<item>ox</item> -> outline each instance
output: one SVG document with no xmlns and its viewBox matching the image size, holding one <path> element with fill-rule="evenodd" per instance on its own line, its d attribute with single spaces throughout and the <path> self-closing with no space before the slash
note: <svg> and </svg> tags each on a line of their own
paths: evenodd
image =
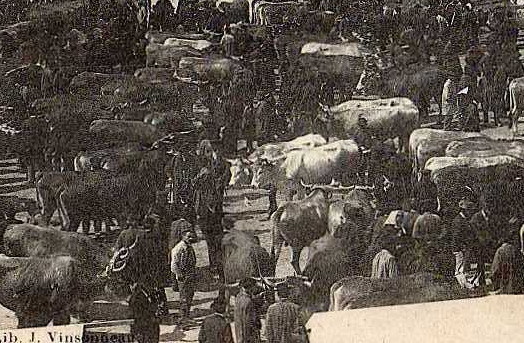
<svg viewBox="0 0 524 343">
<path fill-rule="evenodd" d="M 146 67 L 144 68 L 140 68 L 135 71 L 134 76 L 139 82 L 153 83 L 161 83 L 173 81 L 173 69 L 169 68 L 160 68 Z M 115 87 L 111 93 L 112 94 L 117 87 Z"/>
<path fill-rule="evenodd" d="M 305 199 L 288 202 L 280 206 L 277 210 L 270 218 L 273 222 L 271 256 L 275 265 L 277 264 L 281 249 L 282 244 L 286 242 L 292 247 L 292 259 L 291 263 L 296 273 L 300 274 L 299 260 L 302 249 L 307 246 L 314 240 L 319 238 L 326 233 L 327 228 L 329 204 L 328 202 L 329 192 L 323 188 L 318 187 L 312 189 L 312 191 Z"/>
<path fill-rule="evenodd" d="M 458 285 L 450 284 L 435 277 L 430 274 L 420 273 L 391 279 L 362 277 L 358 276 L 343 279 L 336 282 L 331 286 L 330 293 L 330 302 L 329 311 L 338 311 L 359 308 L 396 305 L 459 299 L 470 297 L 466 290 L 460 289 Z"/>
<path fill-rule="evenodd" d="M 449 131 L 426 128 L 413 130 L 409 138 L 409 155 L 412 160 L 413 172 L 415 174 L 422 169 L 429 158 L 437 156 L 444 156 L 445 150 L 447 146 L 451 141 L 458 140 L 473 139 L 483 137 L 483 134 L 472 132 L 461 132 Z"/>
<path fill-rule="evenodd" d="M 448 78 L 445 72 L 434 66 L 418 66 L 418 69 L 400 71 L 395 69 L 380 71 L 380 76 L 376 82 L 376 87 L 370 86 L 374 89 L 375 93 L 383 97 L 405 97 L 410 99 L 416 105 L 420 112 L 421 117 L 427 117 L 430 102 L 433 98 L 439 106 L 439 121 L 442 114 L 441 101 L 442 93 L 445 83 Z M 362 84 L 365 84 L 364 80 L 367 76 L 364 74 L 361 78 Z"/>
<path fill-rule="evenodd" d="M 94 291 L 89 284 L 87 274 L 82 275 L 81 268 L 76 260 L 67 256 L 59 256 L 46 258 L 26 257 L 8 257 L 0 254 L 0 304 L 14 312 L 18 320 L 18 327 L 23 328 L 39 326 L 45 326 L 51 321 L 56 325 L 66 325 L 70 323 L 70 314 L 78 308 L 85 298 L 91 296 Z"/>
<path fill-rule="evenodd" d="M 52 216 L 57 208 L 58 192 L 62 186 L 66 185 L 75 181 L 79 178 L 79 174 L 75 172 L 43 172 L 37 177 L 36 184 L 36 191 L 37 203 L 41 211 L 42 219 L 42 224 L 47 226 Z M 88 179 L 92 181 L 101 179 L 105 177 L 109 179 L 113 175 L 99 172 L 91 172 L 88 174 L 84 173 L 83 178 Z"/>
<path fill-rule="evenodd" d="M 67 255 L 72 257 L 76 260 L 84 267 L 93 271 L 93 275 L 101 272 L 109 261 L 111 252 L 105 247 L 97 243 L 92 239 L 84 235 L 75 233 L 64 232 L 49 228 L 45 228 L 29 224 L 18 224 L 10 227 L 6 230 L 3 236 L 3 245 L 8 256 L 26 257 L 47 257 L 52 256 Z"/>
<path fill-rule="evenodd" d="M 223 262 L 224 268 L 224 279 L 226 287 L 220 291 L 219 297 L 224 297 L 228 305 L 231 291 L 227 285 L 233 284 L 245 278 L 250 277 L 261 278 L 274 276 L 275 267 L 272 258 L 263 247 L 262 248 L 256 237 L 249 233 L 236 230 L 232 230 L 226 233 L 222 239 Z"/>
<path fill-rule="evenodd" d="M 255 22 L 256 25 L 277 25 L 291 22 L 295 18 L 297 18 L 298 12 L 305 5 L 300 3 L 291 1 L 277 2 L 261 1 L 254 4 Z"/>
<path fill-rule="evenodd" d="M 336 238 L 349 239 L 353 232 L 359 232 L 367 230 L 373 222 L 375 213 L 373 201 L 375 201 L 373 195 L 369 193 L 370 187 L 344 187 L 348 189 L 354 188 L 348 194 L 341 199 L 333 201 L 329 206 L 328 219 L 328 230 L 329 234 Z"/>
<path fill-rule="evenodd" d="M 195 74 L 197 80 L 208 81 L 218 81 L 231 80 L 236 72 L 242 70 L 241 64 L 231 59 L 225 58 L 218 58 L 182 57 L 179 62 L 178 67 L 178 75 L 181 77 L 188 77 L 192 78 Z"/>
<path fill-rule="evenodd" d="M 394 138 L 399 138 L 399 151 L 408 146 L 408 141 L 412 132 L 419 127 L 419 113 L 412 101 L 406 98 L 392 98 L 388 99 L 372 100 L 371 101 L 351 100 L 330 108 L 323 106 L 324 110 L 328 114 L 326 119 L 328 126 L 328 131 L 330 135 L 334 135 L 340 138 L 347 138 L 355 134 L 358 128 L 358 118 L 361 116 L 367 119 L 369 127 L 373 129 L 379 137 L 383 139 Z"/>
<path fill-rule="evenodd" d="M 113 255 L 106 268 L 104 276 L 109 281 L 110 291 L 114 291 L 114 286 L 120 286 L 125 285 L 124 289 L 129 291 L 129 286 L 137 282 L 144 286 L 144 290 L 151 306 L 156 306 L 158 310 L 167 311 L 165 307 L 166 303 L 166 296 L 163 288 L 165 284 L 167 275 L 166 268 L 168 264 L 168 241 L 164 235 L 156 227 L 150 231 L 135 229 L 125 229 L 119 235 L 113 247 Z"/>
<path fill-rule="evenodd" d="M 117 148 L 100 150 L 85 152 L 79 152 L 74 160 L 74 169 L 78 172 L 87 171 L 102 170 L 121 171 L 126 170 L 135 165 L 142 155 L 140 153 L 142 149 L 141 144 L 131 143 L 125 146 Z"/>
<path fill-rule="evenodd" d="M 92 72 L 82 72 L 72 78 L 69 87 L 69 91 L 73 94 L 84 96 L 93 96 L 101 95 L 101 90 L 104 85 L 109 82 L 113 81 L 117 81 L 124 78 L 121 74 L 107 74 Z"/>
<path fill-rule="evenodd" d="M 135 142 L 139 142 L 143 144 L 151 144 L 166 135 L 158 128 L 152 125 L 136 121 L 110 120 L 94 120 L 91 124 L 89 130 L 98 140 L 112 141 Z"/>
<path fill-rule="evenodd" d="M 149 43 L 146 47 L 146 67 L 155 67 L 166 68 L 177 67 L 180 60 L 184 57 L 202 57 L 202 52 L 198 50 L 188 46 L 166 45 L 165 44 Z"/>
<path fill-rule="evenodd" d="M 156 199 L 156 192 L 165 188 L 164 171 L 163 173 L 164 163 L 160 151 L 151 151 L 148 156 L 143 158 L 135 173 L 110 178 L 92 179 L 82 176 L 72 182 L 61 187 L 58 192 L 58 203 L 63 229 L 68 230 L 76 230 L 81 221 L 87 217 L 93 216 L 100 218 L 117 218 L 119 223 L 124 222 L 125 216 L 132 213 L 144 216 Z M 142 181 L 137 183 L 137 178 Z"/>
<path fill-rule="evenodd" d="M 305 183 L 327 184 L 332 180 L 337 178 L 342 181 L 346 181 L 352 177 L 356 170 L 360 156 L 357 144 L 352 140 L 341 140 L 311 149 L 299 150 L 291 151 L 272 160 L 266 159 L 267 163 L 262 163 L 259 167 L 255 169 L 252 185 L 256 187 L 266 187 L 273 185 L 282 190 L 285 189 L 289 192 L 286 196 L 287 200 L 291 200 L 296 191 L 303 192 L 303 188 L 299 184 L 302 179 Z"/>
</svg>

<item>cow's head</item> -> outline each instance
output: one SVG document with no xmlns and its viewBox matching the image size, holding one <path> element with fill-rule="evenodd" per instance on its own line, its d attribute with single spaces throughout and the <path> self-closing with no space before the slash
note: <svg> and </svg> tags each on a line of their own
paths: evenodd
<svg viewBox="0 0 524 343">
<path fill-rule="evenodd" d="M 279 179 L 278 174 L 280 170 L 280 166 L 281 162 L 286 158 L 284 157 L 280 158 L 274 159 L 261 158 L 257 163 L 253 165 L 253 177 L 251 182 L 251 186 L 257 188 L 266 188 L 270 186 L 275 184 Z"/>
<path fill-rule="evenodd" d="M 107 266 L 105 272 L 98 276 L 106 280 L 106 291 L 111 294 L 119 296 L 125 296 L 130 290 L 128 286 L 138 281 L 147 268 L 146 256 L 144 256 L 142 247 L 143 243 L 138 234 L 134 234 L 134 241 L 130 244 L 124 244 L 114 249 L 114 253 Z M 131 232 L 132 230 L 126 231 Z"/>
<path fill-rule="evenodd" d="M 230 170 L 231 174 L 231 178 L 229 182 L 229 186 L 235 187 L 236 186 L 249 185 L 253 177 L 253 174 L 251 166 L 253 164 L 248 160 L 240 158 L 235 159 L 227 160 L 231 165 Z"/>
</svg>

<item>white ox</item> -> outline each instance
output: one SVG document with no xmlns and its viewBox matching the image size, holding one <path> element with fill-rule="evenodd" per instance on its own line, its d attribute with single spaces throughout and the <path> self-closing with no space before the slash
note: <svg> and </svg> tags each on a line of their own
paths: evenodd
<svg viewBox="0 0 524 343">
<path fill-rule="evenodd" d="M 324 56 L 349 56 L 362 58 L 364 56 L 362 52 L 364 48 L 360 43 L 331 44 L 314 42 L 310 42 L 303 45 L 301 49 L 301 54 L 314 54 Z"/>
<path fill-rule="evenodd" d="M 327 113 L 327 121 L 331 129 L 330 135 L 332 134 L 339 138 L 348 138 L 355 134 L 358 128 L 358 122 L 359 116 L 367 119 L 369 127 L 373 129 L 377 135 L 385 140 L 389 138 L 399 138 L 399 151 L 407 147 L 409 138 L 412 132 L 419 127 L 419 111 L 412 101 L 406 98 L 386 98 L 388 99 L 370 100 L 350 100 L 330 108 L 323 106 L 324 111 Z"/>
<path fill-rule="evenodd" d="M 450 142 L 468 139 L 474 139 L 484 137 L 482 134 L 473 132 L 465 132 L 449 131 L 425 128 L 413 130 L 409 138 L 409 154 L 412 161 L 413 173 L 415 174 L 419 171 L 424 168 L 425 163 L 432 157 L 440 156 L 444 156 L 446 148 Z"/>
<path fill-rule="evenodd" d="M 210 42 L 211 41 L 196 39 L 188 39 L 176 38 L 172 37 L 174 38 L 167 38 L 164 43 L 165 46 L 185 46 L 190 47 L 194 49 L 202 51 L 212 46 L 214 44 Z"/>
<path fill-rule="evenodd" d="M 253 169 L 259 168 L 260 164 L 279 159 L 283 157 L 291 151 L 317 147 L 326 144 L 327 142 L 321 135 L 315 134 L 309 134 L 307 135 L 298 137 L 290 141 L 271 143 L 265 144 L 259 147 L 249 156 L 247 160 L 239 158 L 229 161 L 232 165 L 230 169 L 231 171 L 231 179 L 229 185 L 233 186 L 250 185 L 254 173 Z M 247 183 L 246 177 L 250 177 Z"/>
<path fill-rule="evenodd" d="M 510 101 L 510 110 L 511 124 L 512 132 L 514 136 L 518 134 L 518 121 L 524 109 L 524 77 L 520 77 L 512 80 L 509 85 L 508 89 Z"/>
<path fill-rule="evenodd" d="M 328 184 L 334 179 L 344 179 L 356 171 L 360 155 L 357 144 L 352 140 L 340 140 L 332 143 L 309 149 L 295 150 L 281 156 L 273 160 L 268 160 L 255 169 L 252 182 L 252 186 L 265 188 L 271 185 L 275 186 L 282 191 L 289 191 L 286 195 L 286 200 L 292 200 L 294 193 L 298 191 L 302 199 L 304 195 L 304 189 L 301 184 L 302 182 L 310 184 Z"/>
</svg>

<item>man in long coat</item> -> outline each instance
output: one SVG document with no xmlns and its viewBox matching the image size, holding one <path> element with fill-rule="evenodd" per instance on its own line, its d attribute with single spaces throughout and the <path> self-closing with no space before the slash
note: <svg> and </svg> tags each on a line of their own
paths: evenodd
<svg viewBox="0 0 524 343">
<path fill-rule="evenodd" d="M 468 269 L 468 261 L 465 254 L 470 250 L 471 246 L 472 240 L 475 235 L 470 223 L 471 218 L 476 208 L 475 204 L 471 201 L 467 199 L 462 199 L 459 203 L 460 213 L 452 220 L 451 229 L 452 248 L 455 258 L 455 277 L 461 286 L 467 288 L 472 288 L 472 285 L 468 282 L 464 273 Z"/>
<path fill-rule="evenodd" d="M 300 307 L 296 302 L 296 297 L 292 297 L 288 288 L 284 285 L 279 287 L 277 291 L 278 297 L 279 298 L 277 302 L 269 306 L 266 316 L 266 336 L 268 343 L 284 343 L 291 342 L 293 333 L 298 331 L 300 324 Z"/>
<path fill-rule="evenodd" d="M 260 343 L 260 333 L 261 325 L 256 308 L 257 308 L 252 298 L 256 284 L 254 280 L 250 278 L 248 278 L 241 281 L 240 284 L 241 289 L 235 299 L 235 305 L 234 316 L 236 343 Z"/>
</svg>

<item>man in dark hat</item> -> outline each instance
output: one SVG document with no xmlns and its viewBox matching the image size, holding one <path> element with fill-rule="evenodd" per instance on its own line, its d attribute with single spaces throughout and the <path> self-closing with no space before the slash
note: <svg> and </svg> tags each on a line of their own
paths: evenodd
<svg viewBox="0 0 524 343">
<path fill-rule="evenodd" d="M 240 290 L 235 299 L 234 319 L 235 325 L 235 334 L 237 343 L 256 343 L 260 342 L 260 333 L 261 325 L 253 298 L 256 286 L 255 280 L 251 278 L 247 278 L 240 281 Z"/>
<path fill-rule="evenodd" d="M 192 244 L 196 242 L 197 238 L 192 226 L 185 226 L 181 232 L 181 241 L 171 250 L 171 270 L 175 277 L 178 286 L 178 290 L 180 293 L 182 314 L 186 317 L 189 317 L 191 304 L 193 299 L 194 293 L 196 273 L 196 256 Z"/>
<path fill-rule="evenodd" d="M 277 288 L 278 301 L 268 307 L 266 318 L 266 336 L 268 343 L 272 343 L 291 342 L 293 333 L 298 331 L 300 312 L 300 306 L 295 302 L 298 302 L 291 289 L 290 290 L 286 284 L 280 284 Z"/>
<path fill-rule="evenodd" d="M 132 312 L 133 322 L 131 325 L 131 333 L 139 343 L 155 343 L 159 342 L 160 328 L 159 321 L 156 314 L 158 307 L 157 299 L 149 288 L 143 284 L 139 282 L 132 285 L 131 288 L 132 293 L 128 303 Z"/>
<path fill-rule="evenodd" d="M 198 339 L 199 343 L 233 343 L 231 327 L 224 317 L 224 315 L 226 308 L 226 303 L 221 299 L 215 299 L 210 306 L 214 313 L 211 315 L 205 318 L 200 329 Z"/>
<path fill-rule="evenodd" d="M 371 174 L 370 167 L 370 155 L 375 144 L 375 140 L 376 138 L 372 129 L 368 125 L 367 119 L 362 116 L 359 116 L 358 121 L 358 127 L 353 137 L 358 146 L 361 157 L 359 160 L 358 175 L 359 173 L 361 178 L 365 179 L 364 173 Z"/>
<path fill-rule="evenodd" d="M 459 203 L 460 212 L 452 221 L 450 233 L 452 241 L 452 250 L 455 257 L 455 277 L 461 286 L 468 289 L 473 287 L 466 278 L 465 273 L 468 269 L 468 261 L 466 257 L 466 253 L 471 247 L 472 241 L 475 234 L 472 229 L 470 221 L 477 208 L 474 202 L 464 197 Z"/>
</svg>

